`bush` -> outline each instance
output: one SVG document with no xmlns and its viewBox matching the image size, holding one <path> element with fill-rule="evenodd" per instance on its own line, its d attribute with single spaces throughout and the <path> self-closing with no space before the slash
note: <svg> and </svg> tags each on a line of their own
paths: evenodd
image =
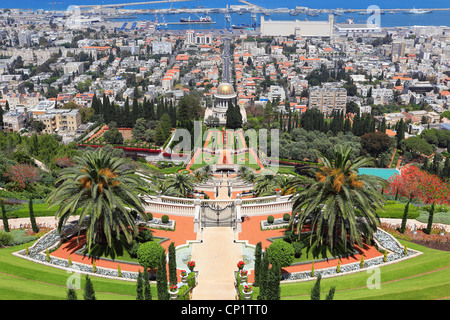
<svg viewBox="0 0 450 320">
<path fill-rule="evenodd" d="M 13 236 L 11 233 L 3 232 L 5 231 L 0 231 L 0 247 L 9 246 L 13 244 Z"/>
<path fill-rule="evenodd" d="M 294 231 L 289 229 L 284 232 L 283 240 L 289 243 L 292 243 L 296 241 L 296 236 Z"/>
<path fill-rule="evenodd" d="M 13 237 L 13 243 L 10 245 L 20 245 L 37 239 L 38 238 L 37 234 L 32 236 L 31 235 L 27 235 L 27 231 L 26 230 L 22 230 L 18 229 L 17 230 L 13 230 L 12 229 L 11 234 Z"/>
<path fill-rule="evenodd" d="M 151 221 L 153 220 L 153 214 L 152 213 L 148 213 L 148 220 Z"/>
<path fill-rule="evenodd" d="M 142 243 L 146 242 L 151 241 L 153 236 L 152 235 L 152 230 L 148 229 L 141 229 L 138 236 L 138 241 Z"/>
<path fill-rule="evenodd" d="M 286 267 L 290 265 L 294 260 L 295 254 L 293 246 L 289 243 L 283 240 L 276 240 L 268 247 L 267 251 L 269 260 L 271 264 L 278 263 L 278 265 L 282 267 Z"/>
<path fill-rule="evenodd" d="M 147 242 L 140 245 L 137 251 L 137 258 L 139 262 L 144 268 L 149 269 L 154 269 L 158 267 L 161 257 L 165 250 L 159 243 L 151 241 L 152 242 Z"/>
<path fill-rule="evenodd" d="M 188 275 L 187 279 L 187 283 L 190 288 L 194 287 L 196 283 L 196 277 L 194 272 L 190 272 Z"/>
<path fill-rule="evenodd" d="M 295 258 L 300 258 L 300 257 L 302 254 L 303 245 L 299 242 L 295 242 L 291 243 L 291 244 L 294 249 L 294 254 Z"/>
<path fill-rule="evenodd" d="M 290 219 L 291 215 L 287 213 L 283 215 L 283 221 L 288 222 Z"/>
<path fill-rule="evenodd" d="M 163 215 L 161 219 L 162 223 L 168 223 L 169 221 L 169 216 L 167 215 Z"/>
<path fill-rule="evenodd" d="M 135 258 L 137 257 L 137 253 L 140 246 L 140 243 L 136 242 L 138 241 L 133 241 L 131 245 L 127 250 L 130 256 L 130 257 Z"/>
<path fill-rule="evenodd" d="M 267 218 L 267 222 L 270 224 L 273 224 L 274 220 L 274 217 L 271 215 L 270 214 Z"/>
</svg>

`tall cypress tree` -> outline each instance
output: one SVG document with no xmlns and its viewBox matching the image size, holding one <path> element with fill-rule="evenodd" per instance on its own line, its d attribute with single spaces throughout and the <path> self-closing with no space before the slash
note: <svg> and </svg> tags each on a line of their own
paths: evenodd
<svg viewBox="0 0 450 320">
<path fill-rule="evenodd" d="M 314 286 L 311 290 L 311 296 L 310 294 L 311 300 L 320 300 L 320 289 L 321 275 L 319 274 L 317 278 L 316 282 Z"/>
<path fill-rule="evenodd" d="M 258 297 L 258 300 L 267 300 L 268 273 L 269 271 L 269 261 L 267 252 L 267 248 L 264 253 L 260 270 L 260 284 L 259 282 L 260 293 Z"/>
<path fill-rule="evenodd" d="M 405 206 L 404 213 L 402 217 L 402 219 L 400 231 L 403 234 L 406 230 L 407 217 L 409 209 L 409 205 L 410 201 L 409 200 Z"/>
<path fill-rule="evenodd" d="M 95 292 L 93 286 L 93 285 L 88 275 L 86 275 L 86 281 L 84 295 L 84 300 L 96 300 Z"/>
<path fill-rule="evenodd" d="M 431 234 L 431 232 L 433 221 L 434 214 L 435 208 L 435 202 L 433 201 L 431 208 L 429 212 L 429 214 L 427 226 L 426 232 L 427 234 Z"/>
<path fill-rule="evenodd" d="M 152 296 L 151 291 L 150 282 L 148 269 L 145 269 L 144 272 L 143 276 L 143 280 L 144 284 L 143 283 L 144 289 L 144 300 L 152 300 Z"/>
<path fill-rule="evenodd" d="M 122 118 L 123 118 L 121 122 L 121 126 L 126 127 L 130 127 L 131 121 L 130 122 L 131 113 L 130 108 L 129 99 L 127 96 L 127 98 L 124 105 L 123 114 Z"/>
<path fill-rule="evenodd" d="M 130 126 L 130 127 L 134 127 L 135 123 L 139 116 L 139 104 L 136 97 L 132 99 L 134 100 L 133 101 L 131 113 Z"/>
<path fill-rule="evenodd" d="M 396 138 L 397 136 L 397 146 L 400 147 L 400 143 L 405 139 L 405 128 L 403 119 L 401 119 L 398 124 L 397 129 Z"/>
<path fill-rule="evenodd" d="M 168 250 L 169 256 L 169 282 L 172 286 L 173 285 L 177 284 L 177 276 L 176 259 L 176 255 L 174 242 L 172 242 L 169 246 Z"/>
<path fill-rule="evenodd" d="M 280 286 L 281 272 L 281 268 L 277 262 L 274 262 L 268 272 L 267 281 L 265 287 L 265 300 L 280 300 Z"/>
<path fill-rule="evenodd" d="M 136 300 L 143 300 L 143 283 L 142 274 L 140 270 L 139 269 L 136 285 Z"/>
<path fill-rule="evenodd" d="M 386 133 L 386 128 L 387 130 L 386 125 L 386 120 L 383 116 L 382 122 L 380 127 L 380 131 L 384 133 Z"/>
<path fill-rule="evenodd" d="M 10 232 L 8 220 L 6 213 L 6 209 L 5 208 L 3 199 L 2 198 L 1 203 L 2 218 L 3 224 L 3 228 L 5 232 Z"/>
<path fill-rule="evenodd" d="M 34 214 L 33 205 L 33 201 L 30 197 L 29 202 L 29 210 L 30 220 L 33 232 L 38 233 L 39 231 L 39 227 L 37 225 L 36 220 Z"/>
<path fill-rule="evenodd" d="M 166 261 L 166 257 L 165 252 L 163 252 L 160 259 L 160 264 L 157 269 L 157 284 L 158 300 L 168 300 L 169 298 L 168 287 L 167 278 Z"/>
<path fill-rule="evenodd" d="M 254 272 L 254 276 L 255 282 L 254 280 L 253 286 L 258 286 L 260 285 L 261 267 L 262 247 L 262 243 L 260 242 L 258 242 L 255 249 L 255 255 Z"/>
<path fill-rule="evenodd" d="M 77 295 L 75 289 L 71 288 L 69 288 L 67 292 L 67 300 L 77 300 Z"/>
</svg>

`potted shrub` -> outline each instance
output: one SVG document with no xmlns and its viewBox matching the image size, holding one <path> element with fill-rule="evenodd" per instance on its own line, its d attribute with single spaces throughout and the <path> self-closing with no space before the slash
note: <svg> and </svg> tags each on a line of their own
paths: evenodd
<svg viewBox="0 0 450 320">
<path fill-rule="evenodd" d="M 244 295 L 244 299 L 246 300 L 250 300 L 252 295 L 252 287 L 248 285 L 244 285 L 242 291 Z"/>
<path fill-rule="evenodd" d="M 247 279 L 248 271 L 240 270 L 240 274 L 239 272 L 240 278 L 240 283 L 246 283 L 247 281 Z"/>
<path fill-rule="evenodd" d="M 267 218 L 267 222 L 270 224 L 273 224 L 274 220 L 274 217 L 271 215 L 270 214 Z"/>
<path fill-rule="evenodd" d="M 188 276 L 186 270 L 182 270 L 180 275 L 181 277 L 181 278 L 183 284 L 187 284 L 187 278 Z"/>
<path fill-rule="evenodd" d="M 176 285 L 172 285 L 172 287 L 171 285 L 169 289 L 170 299 L 173 300 L 177 300 L 178 294 L 178 286 Z"/>
<path fill-rule="evenodd" d="M 238 269 L 241 270 L 244 268 L 245 264 L 243 261 L 239 261 L 237 265 Z"/>
<path fill-rule="evenodd" d="M 169 222 L 169 216 L 167 215 L 163 215 L 161 218 L 162 223 L 166 224 L 167 223 Z"/>
</svg>

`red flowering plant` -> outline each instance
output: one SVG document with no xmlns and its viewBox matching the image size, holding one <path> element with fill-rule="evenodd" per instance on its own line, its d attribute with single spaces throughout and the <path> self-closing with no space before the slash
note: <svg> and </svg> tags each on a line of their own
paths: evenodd
<svg viewBox="0 0 450 320">
<path fill-rule="evenodd" d="M 194 271 L 193 270 L 195 266 L 195 261 L 189 261 L 187 264 L 188 267 L 190 271 Z"/>
<path fill-rule="evenodd" d="M 241 270 L 244 268 L 245 264 L 243 261 L 239 261 L 237 265 L 238 269 Z"/>
<path fill-rule="evenodd" d="M 39 174 L 39 170 L 35 167 L 31 165 L 27 164 L 18 164 L 13 166 L 9 167 L 4 175 L 21 188 L 24 189 L 30 186 L 32 187 L 35 182 L 39 181 L 40 177 Z"/>
<path fill-rule="evenodd" d="M 396 195 L 398 191 L 398 196 L 409 198 L 412 193 L 414 198 L 419 199 L 426 204 L 430 204 L 434 202 L 437 204 L 443 204 L 450 205 L 450 184 L 443 181 L 438 177 L 421 170 L 414 166 L 409 166 L 401 171 L 401 175 L 395 175 L 389 179 L 389 184 L 384 193 L 391 195 Z"/>
<path fill-rule="evenodd" d="M 248 271 L 240 270 L 240 273 L 241 277 L 246 277 L 248 273 Z"/>
<path fill-rule="evenodd" d="M 61 168 L 71 167 L 74 166 L 74 162 L 73 164 L 72 159 L 66 156 L 62 156 L 64 157 L 56 158 L 55 157 L 55 161 L 54 159 L 56 165 Z"/>
<path fill-rule="evenodd" d="M 174 285 L 170 286 L 170 291 L 172 292 L 176 292 L 178 290 L 178 286 L 177 285 Z"/>
<path fill-rule="evenodd" d="M 182 270 L 181 272 L 181 276 L 183 277 L 187 276 L 187 274 L 186 270 Z"/>
<path fill-rule="evenodd" d="M 248 285 L 244 285 L 243 287 L 243 291 L 246 293 L 248 293 L 252 292 L 252 287 Z"/>
</svg>

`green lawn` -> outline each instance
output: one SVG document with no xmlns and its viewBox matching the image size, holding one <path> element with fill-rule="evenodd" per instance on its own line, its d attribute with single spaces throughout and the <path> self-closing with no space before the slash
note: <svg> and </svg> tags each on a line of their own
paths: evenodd
<svg viewBox="0 0 450 320">
<path fill-rule="evenodd" d="M 392 218 L 401 219 L 404 213 L 405 207 L 406 204 L 390 200 L 386 202 L 383 210 L 377 210 L 377 215 L 381 218 Z M 418 209 L 413 205 L 409 205 L 408 214 L 408 219 L 414 219 L 420 216 Z"/>
<path fill-rule="evenodd" d="M 25 245 L 5 248 L 0 249 L 0 299 L 19 300 L 50 300 L 65 299 L 67 290 L 66 283 L 68 279 L 72 274 L 59 269 L 41 265 L 12 255 L 11 253 L 23 249 Z M 132 300 L 136 299 L 136 283 L 132 282 L 106 279 L 92 276 L 92 280 L 97 299 L 102 300 L 115 300 L 117 299 Z M 77 291 L 78 299 L 83 299 L 83 290 L 85 282 L 85 276 L 81 274 L 81 289 Z M 156 286 L 152 285 L 152 296 L 157 297 Z"/>
<path fill-rule="evenodd" d="M 248 152 L 245 153 L 236 155 L 233 155 L 233 162 L 236 164 L 244 165 L 254 169 L 257 170 L 261 169 L 252 153 Z"/>
<path fill-rule="evenodd" d="M 28 203 L 19 206 L 7 207 L 12 209 L 11 211 L 7 209 L 7 214 L 8 218 L 25 218 L 29 217 L 29 210 Z M 33 205 L 33 209 L 35 216 L 53 216 L 55 215 L 57 210 L 58 210 L 58 206 L 53 207 L 49 209 L 47 209 L 48 204 L 46 203 L 34 203 Z"/>
<path fill-rule="evenodd" d="M 407 243 L 408 248 L 415 249 L 425 253 L 421 256 L 386 266 L 380 268 L 380 289 L 368 289 L 367 284 L 369 277 L 374 273 L 362 272 L 350 275 L 326 279 L 322 279 L 321 286 L 322 300 L 328 292 L 331 286 L 336 286 L 336 292 L 334 298 L 338 300 L 370 299 L 401 300 L 415 299 L 420 300 L 428 300 L 450 297 L 450 252 L 435 250 L 431 249 L 408 242 L 400 241 L 403 244 Z M 291 283 L 281 284 L 281 298 L 288 300 L 309 300 L 311 288 L 313 287 L 315 281 L 306 281 L 308 282 Z"/>
<path fill-rule="evenodd" d="M 362 272 L 350 275 L 326 279 L 322 279 L 321 285 L 322 299 L 332 286 L 336 286 L 336 292 L 334 298 L 338 300 L 373 299 L 402 300 L 413 299 L 428 300 L 450 297 L 450 252 L 430 249 L 408 242 L 408 248 L 416 249 L 425 253 L 421 256 L 380 268 L 380 289 L 367 289 L 367 280 L 373 273 Z M 11 253 L 23 249 L 24 245 L 0 249 L 0 299 L 20 300 L 27 299 L 51 300 L 66 299 L 66 282 L 70 274 L 63 270 L 45 266 L 13 256 Z M 102 300 L 134 300 L 136 286 L 134 282 L 105 279 L 91 276 L 97 299 Z M 281 284 L 281 298 L 287 300 L 309 300 L 311 290 L 315 280 L 303 282 Z M 156 285 L 152 284 L 152 295 L 156 298 Z M 77 290 L 78 298 L 82 299 L 83 290 Z M 84 276 L 81 275 L 81 289 L 85 285 Z M 254 298 L 258 293 L 258 288 L 254 288 Z M 406 241 L 400 241 L 403 245 Z"/>
</svg>

